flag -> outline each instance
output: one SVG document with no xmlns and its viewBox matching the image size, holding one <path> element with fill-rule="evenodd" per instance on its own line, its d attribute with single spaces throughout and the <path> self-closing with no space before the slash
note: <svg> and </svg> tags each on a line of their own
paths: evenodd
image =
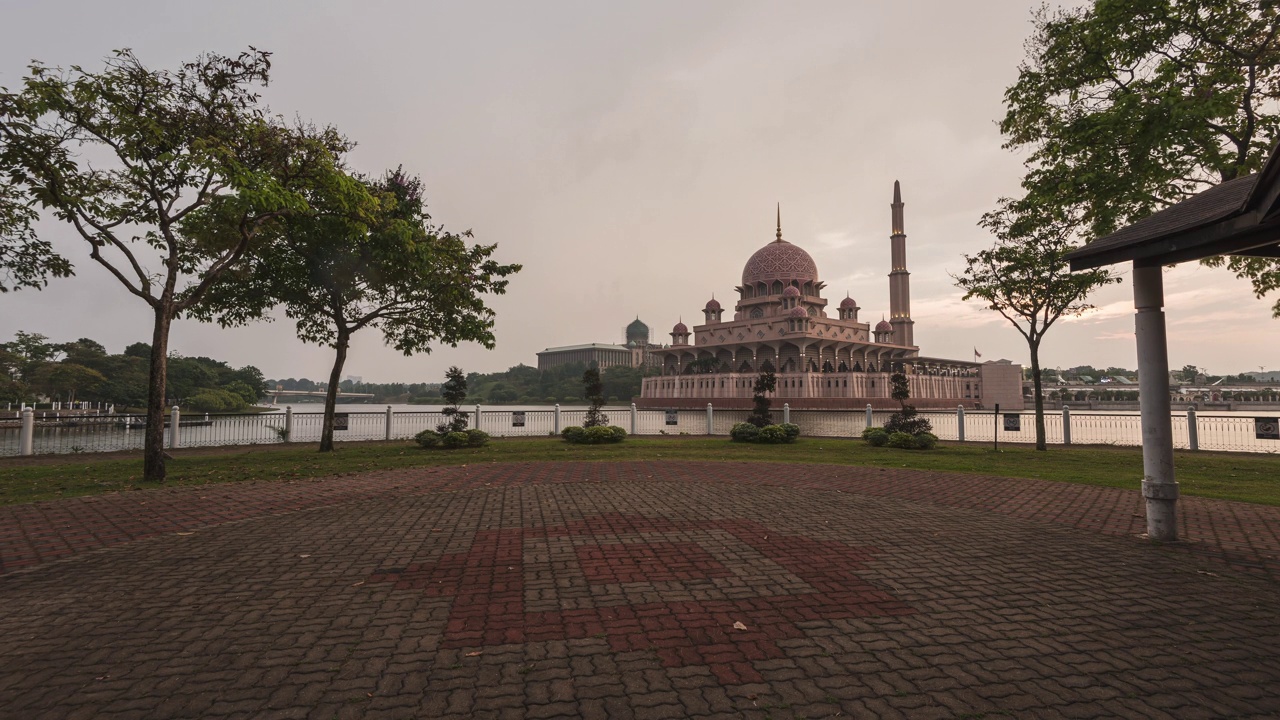
<svg viewBox="0 0 1280 720">
<path fill-rule="evenodd" d="M 975 359 L 980 358 L 982 357 L 981 353 L 975 347 L 973 352 L 974 352 Z"/>
</svg>

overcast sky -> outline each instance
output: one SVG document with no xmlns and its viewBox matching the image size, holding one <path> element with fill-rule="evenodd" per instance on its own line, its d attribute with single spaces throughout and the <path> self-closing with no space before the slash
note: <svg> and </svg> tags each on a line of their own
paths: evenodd
<svg viewBox="0 0 1280 720">
<path fill-rule="evenodd" d="M 205 50 L 233 54 L 251 45 L 273 52 L 273 80 L 265 95 L 275 112 L 335 125 L 359 144 L 352 165 L 371 174 L 400 164 L 423 177 L 432 216 L 451 230 L 473 229 L 478 242 L 499 244 L 498 259 L 525 264 L 506 296 L 495 298 L 497 349 L 463 346 L 405 358 L 369 329 L 356 335 L 346 372 L 373 381 L 439 381 L 448 364 L 485 372 L 536 362 L 535 352 L 550 346 L 621 340 L 623 327 L 638 314 L 663 341 L 677 319 L 701 322 L 700 308 L 713 294 L 730 306 L 746 258 L 774 237 L 774 202 L 781 202 L 784 237 L 812 253 L 833 302 L 850 292 L 873 323 L 888 310 L 890 192 L 895 178 L 902 182 L 916 341 L 928 356 L 1028 359 L 1024 340 L 1004 319 L 961 300 L 948 275 L 963 269 L 962 257 L 991 243 L 975 222 L 1000 196 L 1017 192 L 1020 158 L 1001 148 L 1002 90 L 1014 80 L 1036 0 L 763 2 L 252 2 L 0 2 L 0 86 L 19 86 L 29 60 L 98 69 L 111 49 L 129 47 L 151 67 L 171 68 Z M 1171 365 L 1196 364 L 1218 373 L 1276 368 L 1280 337 L 1268 306 L 1228 273 L 1189 264 L 1166 272 Z M 0 342 L 17 330 L 43 333 L 58 341 L 91 336 L 114 352 L 151 335 L 148 309 L 90 261 L 68 228 L 50 223 L 40 229 L 76 262 L 79 273 L 42 291 L 0 295 Z M 172 350 L 259 366 L 268 377 L 327 377 L 332 350 L 298 342 L 288 321 L 228 330 L 184 320 L 173 325 Z M 1042 351 L 1045 366 L 1135 366 L 1130 284 L 1097 293 L 1098 311 L 1052 330 Z"/>
</svg>

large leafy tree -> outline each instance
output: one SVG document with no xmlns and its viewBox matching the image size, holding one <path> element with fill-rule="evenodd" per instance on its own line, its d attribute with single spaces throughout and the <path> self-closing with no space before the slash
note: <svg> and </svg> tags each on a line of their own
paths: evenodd
<svg viewBox="0 0 1280 720">
<path fill-rule="evenodd" d="M 262 307 L 278 302 L 296 325 L 298 336 L 305 341 L 327 345 L 335 349 L 326 402 L 320 451 L 333 450 L 333 410 L 352 335 L 370 326 L 380 331 L 386 343 L 405 354 L 428 353 L 436 342 L 454 346 L 468 340 L 492 349 L 495 339 L 492 331 L 494 313 L 485 305 L 485 295 L 505 293 L 508 277 L 521 269 L 517 264 L 502 265 L 491 258 L 497 245 L 469 245 L 470 232 L 455 234 L 430 224 L 419 180 L 396 169 L 379 179 L 359 178 L 362 193 L 345 188 L 320 189 L 309 199 L 316 212 L 289 218 L 244 274 L 231 278 L 217 293 L 220 322 L 236 323 L 263 317 Z M 246 296 L 261 299 L 247 304 L 239 302 Z"/>
<path fill-rule="evenodd" d="M 336 132 L 289 125 L 267 112 L 255 89 L 269 81 L 269 53 L 253 50 L 234 57 L 206 54 L 174 71 L 154 70 L 143 65 L 129 50 L 117 51 L 100 73 L 73 66 L 68 71 L 35 63 L 19 91 L 0 90 L 0 164 L 10 207 L 38 206 L 73 228 L 91 259 L 117 279 L 126 290 L 148 306 L 154 317 L 150 348 L 144 474 L 148 481 L 164 480 L 163 421 L 169 330 L 174 319 L 199 307 L 216 280 L 252 255 L 257 240 L 283 217 L 307 210 L 305 190 L 333 180 L 336 159 L 349 145 Z M 43 251 L 26 224 L 15 240 L 3 240 L 7 258 Z M 70 267 L 53 265 L 54 274 Z"/>
<path fill-rule="evenodd" d="M 20 188 L 15 186 L 9 178 L 0 173 L 0 293 L 26 288 L 41 288 L 45 286 L 48 277 L 66 277 L 72 273 L 72 264 L 54 251 L 51 243 L 36 236 L 31 224 L 38 218 L 38 214 Z M 3 146 L 3 136 L 0 136 L 0 150 Z"/>
<path fill-rule="evenodd" d="M 1207 187 L 1260 169 L 1280 130 L 1280 3 L 1254 0 L 1096 0 L 1090 5 L 1065 9 L 1043 8 L 1034 15 L 1034 28 L 1017 81 L 1004 93 L 1008 111 L 1000 124 L 1007 146 L 1028 153 L 1023 197 L 1003 200 L 997 213 L 1033 228 L 1014 235 L 1064 229 L 1086 239 L 1100 237 Z M 1280 267 L 1274 259 L 1212 258 L 1209 264 L 1228 264 L 1240 277 L 1250 279 L 1259 298 L 1280 287 Z M 1272 311 L 1280 316 L 1280 301 Z"/>
<path fill-rule="evenodd" d="M 1034 396 L 1037 451 L 1046 449 L 1040 346 L 1046 333 L 1061 316 L 1078 315 L 1091 308 L 1084 298 L 1095 288 L 1120 280 L 1103 268 L 1072 274 L 1065 256 L 1073 248 L 1067 228 L 1010 229 L 1008 214 L 994 213 L 987 216 L 986 224 L 997 236 L 996 245 L 965 258 L 967 265 L 962 274 L 954 277 L 956 284 L 965 291 L 964 300 L 977 299 L 1009 321 L 1026 340 L 1030 354 Z"/>
</svg>

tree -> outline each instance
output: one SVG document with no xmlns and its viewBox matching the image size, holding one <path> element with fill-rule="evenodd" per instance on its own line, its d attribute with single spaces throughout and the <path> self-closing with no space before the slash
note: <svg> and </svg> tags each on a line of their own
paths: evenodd
<svg viewBox="0 0 1280 720">
<path fill-rule="evenodd" d="M 328 390 L 320 451 L 332 450 L 332 420 L 337 393 L 352 334 L 370 326 L 379 329 L 387 343 L 407 355 L 430 352 L 433 342 L 455 346 L 464 341 L 475 341 L 487 348 L 494 348 L 493 313 L 485 304 L 483 295 L 505 293 L 506 277 L 520 270 L 520 265 L 502 265 L 491 259 L 497 245 L 468 245 L 469 231 L 457 235 L 429 224 L 419 179 L 396 169 L 378 180 L 355 178 L 357 187 L 320 188 L 309 198 L 316 212 L 290 217 L 250 265 L 250 271 L 224 284 L 214 295 L 219 321 L 228 324 L 263 318 L 263 308 L 278 302 L 294 322 L 301 340 L 333 346 L 335 354 Z M 246 296 L 260 299 L 245 305 L 239 301 Z"/>
<path fill-rule="evenodd" d="M 253 49 L 236 57 L 206 54 L 172 72 L 148 69 L 128 50 L 117 51 L 100 73 L 74 66 L 68 71 L 34 63 L 19 92 L 0 91 L 0 163 L 19 202 L 41 207 L 70 225 L 87 246 L 89 258 L 107 270 L 132 294 L 148 305 L 153 315 L 143 475 L 150 482 L 164 480 L 163 423 L 169 330 L 175 318 L 199 308 L 212 285 L 223 275 L 238 270 L 261 236 L 284 216 L 308 209 L 302 189 L 332 180 L 336 157 L 349 146 L 335 131 L 288 125 L 267 111 L 253 87 L 268 83 L 270 54 Z"/>
<path fill-rule="evenodd" d="M 1071 274 L 1065 255 L 1073 248 L 1064 229 L 1036 229 L 1025 235 L 1014 235 L 1001 212 L 985 216 L 983 224 L 998 235 L 996 245 L 973 256 L 965 255 L 967 266 L 962 275 L 953 277 L 957 286 L 965 291 L 964 300 L 976 298 L 1008 320 L 1025 339 L 1029 347 L 1033 381 L 1037 450 L 1046 450 L 1042 373 L 1039 351 L 1044 335 L 1060 317 L 1078 315 L 1091 308 L 1084 299 L 1092 289 L 1121 280 L 1103 268 Z"/>
<path fill-rule="evenodd" d="M 442 413 L 447 419 L 437 427 L 437 432 L 442 435 L 451 432 L 461 432 L 466 430 L 468 423 L 467 414 L 459 409 L 461 404 L 466 398 L 468 386 L 467 380 L 460 368 L 452 365 L 446 372 L 446 381 L 441 385 L 440 394 L 448 406 L 442 409 Z"/>
<path fill-rule="evenodd" d="M 47 285 L 47 277 L 65 277 L 72 274 L 72 264 L 56 253 L 49 242 L 37 237 L 31 225 L 38 217 L 38 213 L 29 206 L 21 190 L 6 177 L 0 175 L 0 294 L 24 288 L 40 289 Z"/>
<path fill-rule="evenodd" d="M 771 403 L 768 393 L 774 392 L 776 388 L 776 377 L 773 371 L 767 370 L 760 373 L 753 385 L 753 409 L 746 422 L 761 428 L 773 424 L 772 416 L 770 411 Z"/>
<path fill-rule="evenodd" d="M 589 401 L 590 405 L 585 417 L 582 427 L 587 428 L 608 425 L 608 417 L 599 411 L 604 404 L 603 387 L 599 370 L 594 365 L 589 367 L 583 372 L 582 381 L 585 396 Z"/>
<path fill-rule="evenodd" d="M 895 372 L 890 377 L 892 399 L 899 402 L 900 410 L 892 414 L 890 418 L 885 425 L 885 431 L 891 433 L 900 432 L 915 436 L 932 431 L 932 426 L 928 419 L 919 416 L 915 407 L 906 402 L 910 397 L 910 384 L 908 376 L 901 372 Z"/>
<path fill-rule="evenodd" d="M 1001 209 L 1031 220 L 1045 229 L 1058 225 L 1085 237 L 1101 237 L 1207 187 L 1260 169 L 1280 130 L 1280 4 L 1253 0 L 1101 0 L 1082 7 L 1038 11 L 1018 80 L 1004 92 L 1008 111 L 1000 124 L 1008 148 L 1029 152 L 1022 199 L 1001 199 Z M 1240 277 L 1250 280 L 1258 298 L 1280 288 L 1280 262 L 1270 259 L 1233 257 L 1224 262 Z M 1222 266 L 1223 257 L 1205 261 Z M 1280 300 L 1272 312 L 1280 317 Z"/>
<path fill-rule="evenodd" d="M 94 389 L 106 382 L 106 378 L 96 370 L 72 362 L 59 362 L 57 363 L 46 363 L 28 373 L 27 381 L 33 389 L 50 398 L 63 398 L 74 403 L 78 391 Z"/>
</svg>

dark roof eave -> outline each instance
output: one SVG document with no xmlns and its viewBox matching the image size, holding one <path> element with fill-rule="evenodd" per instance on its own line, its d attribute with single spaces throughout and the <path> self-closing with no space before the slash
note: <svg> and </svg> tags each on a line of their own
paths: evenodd
<svg viewBox="0 0 1280 720">
<path fill-rule="evenodd" d="M 1280 242 L 1280 223 L 1270 222 L 1259 225 L 1259 212 L 1253 211 L 1226 218 L 1204 226 L 1150 239 L 1141 243 L 1095 248 L 1087 245 L 1066 255 L 1072 271 L 1084 270 L 1129 261 L 1147 261 L 1160 264 L 1169 264 L 1228 254 L 1246 253 Z"/>
</svg>

